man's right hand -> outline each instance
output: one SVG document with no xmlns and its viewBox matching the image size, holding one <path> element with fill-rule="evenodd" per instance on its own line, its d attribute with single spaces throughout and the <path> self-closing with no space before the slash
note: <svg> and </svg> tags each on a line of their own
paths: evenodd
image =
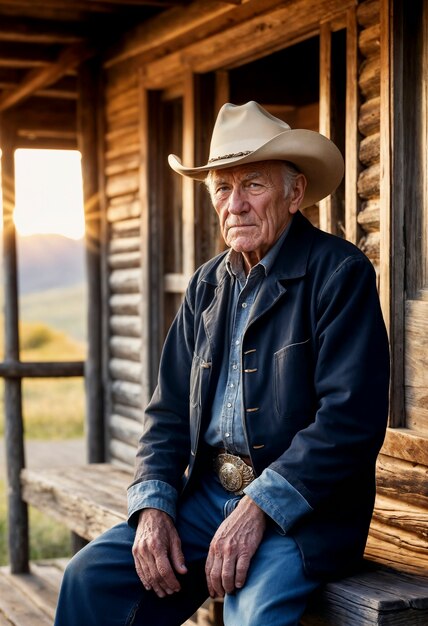
<svg viewBox="0 0 428 626">
<path fill-rule="evenodd" d="M 146 590 L 152 590 L 161 598 L 179 591 L 180 585 L 174 573 L 185 574 L 187 570 L 181 548 L 181 542 L 171 517 L 165 512 L 151 508 L 141 510 L 132 551 L 137 573 Z"/>
</svg>

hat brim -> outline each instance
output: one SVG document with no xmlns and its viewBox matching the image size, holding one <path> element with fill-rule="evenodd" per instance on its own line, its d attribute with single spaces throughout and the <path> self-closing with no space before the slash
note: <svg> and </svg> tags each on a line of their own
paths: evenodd
<svg viewBox="0 0 428 626">
<path fill-rule="evenodd" d="M 198 180 L 204 180 L 210 170 L 219 170 L 249 163 L 270 160 L 279 160 L 288 161 L 294 164 L 307 180 L 307 186 L 301 209 L 310 206 L 333 192 L 341 182 L 344 172 L 344 163 L 342 155 L 334 143 L 319 133 L 304 129 L 289 129 L 277 135 L 249 154 L 242 156 L 231 157 L 214 161 L 203 166 L 193 168 L 184 166 L 176 155 L 170 154 L 168 160 L 170 167 L 179 174 Z"/>
</svg>

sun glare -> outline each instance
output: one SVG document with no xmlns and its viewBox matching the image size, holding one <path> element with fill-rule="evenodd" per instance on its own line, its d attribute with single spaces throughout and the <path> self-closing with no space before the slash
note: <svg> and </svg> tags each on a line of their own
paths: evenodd
<svg viewBox="0 0 428 626">
<path fill-rule="evenodd" d="M 74 239 L 78 239 L 84 236 L 84 218 L 81 167 L 81 156 L 78 151 L 54 150 L 40 150 L 18 149 L 15 153 L 15 199 L 16 203 L 14 217 L 16 228 L 21 235 L 26 235 L 42 233 L 55 233 Z"/>
</svg>

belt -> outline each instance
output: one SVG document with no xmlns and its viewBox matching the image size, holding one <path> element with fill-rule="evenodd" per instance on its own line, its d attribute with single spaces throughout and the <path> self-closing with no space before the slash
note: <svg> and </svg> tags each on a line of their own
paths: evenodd
<svg viewBox="0 0 428 626">
<path fill-rule="evenodd" d="M 237 456 L 226 452 L 220 451 L 214 459 L 214 469 L 224 489 L 236 495 L 243 495 L 243 490 L 254 480 L 255 476 L 253 468 L 250 464 L 250 458 Z"/>
</svg>

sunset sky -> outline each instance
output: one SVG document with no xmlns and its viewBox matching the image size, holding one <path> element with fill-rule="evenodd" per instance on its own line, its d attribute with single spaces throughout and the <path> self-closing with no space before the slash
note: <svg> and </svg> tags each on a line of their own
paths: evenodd
<svg viewBox="0 0 428 626">
<path fill-rule="evenodd" d="M 39 233 L 57 233 L 75 239 L 81 238 L 84 233 L 84 224 L 80 153 L 76 151 L 38 150 L 24 150 L 20 149 L 15 152 L 15 169 L 16 191 L 15 223 L 18 231 L 21 235 L 27 235 Z"/>
</svg>

